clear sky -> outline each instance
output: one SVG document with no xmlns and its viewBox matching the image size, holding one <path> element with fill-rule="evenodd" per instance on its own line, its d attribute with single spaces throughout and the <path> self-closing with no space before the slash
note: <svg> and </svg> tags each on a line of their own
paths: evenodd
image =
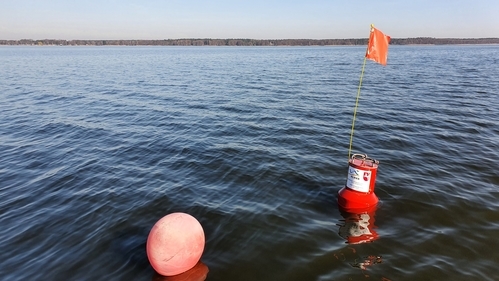
<svg viewBox="0 0 499 281">
<path fill-rule="evenodd" d="M 370 23 L 393 38 L 421 37 L 462 38 L 499 37 L 499 0 L 379 0 L 375 1 L 353 0 L 196 0 L 0 0 L 0 39 L 150 39 L 207 38 L 296 39 L 324 39 L 363 38 L 368 37 Z"/>
</svg>

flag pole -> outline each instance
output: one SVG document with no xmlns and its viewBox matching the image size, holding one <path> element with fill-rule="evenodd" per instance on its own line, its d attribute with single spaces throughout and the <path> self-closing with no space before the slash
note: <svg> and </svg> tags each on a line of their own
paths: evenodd
<svg viewBox="0 0 499 281">
<path fill-rule="evenodd" d="M 366 63 L 367 57 L 365 55 L 362 67 L 358 89 L 357 93 L 356 102 L 355 104 L 351 128 L 350 141 L 348 153 L 348 161 L 350 161 L 351 152 L 353 140 L 354 128 L 357 110 L 360 96 L 362 81 Z M 371 31 L 374 27 L 373 23 L 371 24 Z M 367 51 L 369 47 L 369 41 L 367 45 Z"/>
</svg>

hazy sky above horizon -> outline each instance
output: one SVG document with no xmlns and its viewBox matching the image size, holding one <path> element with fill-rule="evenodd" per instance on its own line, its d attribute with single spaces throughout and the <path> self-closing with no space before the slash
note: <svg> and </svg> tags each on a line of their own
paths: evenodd
<svg viewBox="0 0 499 281">
<path fill-rule="evenodd" d="M 228 0 L 31 0 L 0 0 L 0 39 L 14 40 L 23 39 L 160 39 L 195 38 L 310 39 L 363 38 L 368 36 L 371 23 L 393 38 L 424 37 L 469 38 L 490 37 L 499 37 L 499 0 L 414 0 L 410 1 L 382 0 L 373 1 L 305 0 L 254 0 L 248 1 Z"/>
</svg>

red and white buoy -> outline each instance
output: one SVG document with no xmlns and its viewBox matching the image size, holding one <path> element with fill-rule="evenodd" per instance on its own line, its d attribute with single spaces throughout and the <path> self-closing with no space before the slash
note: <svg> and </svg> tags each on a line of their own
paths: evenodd
<svg viewBox="0 0 499 281">
<path fill-rule="evenodd" d="M 379 162 L 369 157 L 365 154 L 353 154 L 349 161 L 348 174 L 346 184 L 339 192 L 338 203 L 340 207 L 346 210 L 361 209 L 376 206 L 379 200 L 374 192 L 377 170 Z"/>
</svg>

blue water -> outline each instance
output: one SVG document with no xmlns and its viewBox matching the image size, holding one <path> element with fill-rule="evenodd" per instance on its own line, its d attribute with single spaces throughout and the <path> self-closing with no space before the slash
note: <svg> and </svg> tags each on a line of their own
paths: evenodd
<svg viewBox="0 0 499 281">
<path fill-rule="evenodd" d="M 366 63 L 352 151 L 366 154 L 380 161 L 375 191 L 380 201 L 375 211 L 362 214 L 348 214 L 338 208 L 337 197 L 346 180 L 350 126 L 366 47 L 0 47 L 0 280 L 162 280 L 149 265 L 145 250 L 147 235 L 156 221 L 171 212 L 186 212 L 199 219 L 207 240 L 201 262 L 208 271 L 207 280 L 498 280 L 499 216 L 499 45 L 481 46 L 391 46 L 386 68 L 370 61 Z M 360 228 L 369 233 L 369 243 L 352 243 Z"/>
</svg>

